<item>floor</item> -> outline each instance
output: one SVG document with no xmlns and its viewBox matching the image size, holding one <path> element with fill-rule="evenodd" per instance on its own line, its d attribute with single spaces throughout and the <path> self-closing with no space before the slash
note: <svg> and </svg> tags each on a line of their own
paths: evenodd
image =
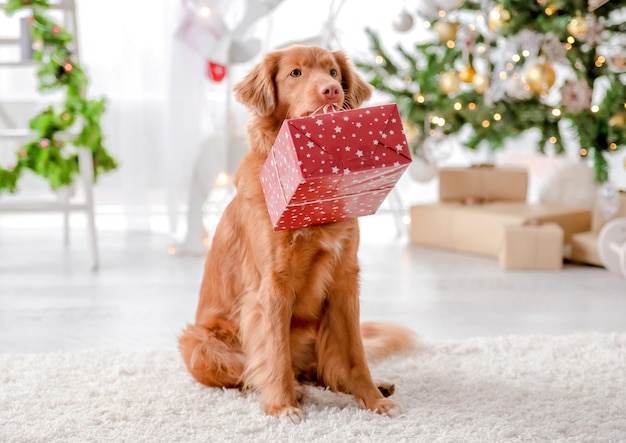
<svg viewBox="0 0 626 443">
<path fill-rule="evenodd" d="M 154 233 L 129 233 L 119 230 L 100 230 L 99 237 L 101 268 L 96 273 L 91 270 L 86 232 L 73 232 L 71 246 L 64 247 L 60 228 L 43 226 L 7 227 L 0 224 L 0 353 L 30 353 L 80 350 L 93 348 L 154 349 L 175 347 L 177 334 L 185 324 L 193 319 L 204 258 L 200 256 L 168 255 L 171 237 Z M 395 232 L 394 224 L 382 215 L 362 219 L 363 240 L 360 255 L 362 266 L 362 319 L 367 320 L 388 320 L 408 325 L 427 340 L 515 334 L 562 334 L 581 331 L 626 331 L 626 280 L 601 268 L 567 264 L 561 272 L 516 272 L 499 270 L 496 259 L 416 247 Z"/>
</svg>

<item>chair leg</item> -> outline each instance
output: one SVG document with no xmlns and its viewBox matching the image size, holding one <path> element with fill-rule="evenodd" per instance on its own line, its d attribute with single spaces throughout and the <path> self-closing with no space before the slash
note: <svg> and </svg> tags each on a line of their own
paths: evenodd
<svg viewBox="0 0 626 443">
<path fill-rule="evenodd" d="M 87 149 L 80 149 L 79 154 L 80 172 L 83 182 L 85 197 L 85 208 L 87 220 L 87 228 L 91 250 L 92 262 L 92 268 L 95 272 L 99 267 L 99 259 L 95 218 L 93 191 L 93 180 L 94 176 L 93 169 L 93 161 L 91 152 Z"/>
</svg>

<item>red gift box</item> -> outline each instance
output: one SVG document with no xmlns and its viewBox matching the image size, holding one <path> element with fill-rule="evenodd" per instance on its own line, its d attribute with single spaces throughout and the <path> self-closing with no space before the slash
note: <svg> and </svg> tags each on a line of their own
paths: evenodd
<svg viewBox="0 0 626 443">
<path fill-rule="evenodd" d="M 285 120 L 260 174 L 261 181 L 270 218 L 275 230 L 291 229 L 350 219 L 375 213 L 410 163 L 411 156 L 396 104 L 384 105 L 329 113 L 302 118 Z"/>
</svg>

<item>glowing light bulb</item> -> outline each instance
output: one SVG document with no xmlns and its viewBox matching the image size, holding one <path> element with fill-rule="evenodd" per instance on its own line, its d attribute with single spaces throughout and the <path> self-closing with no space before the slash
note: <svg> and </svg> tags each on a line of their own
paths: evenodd
<svg viewBox="0 0 626 443">
<path fill-rule="evenodd" d="M 229 182 L 229 177 L 227 173 L 223 172 L 222 172 L 218 174 L 216 181 L 217 186 L 226 186 Z"/>
<path fill-rule="evenodd" d="M 202 17 L 207 18 L 211 15 L 212 11 L 211 10 L 207 5 L 203 6 L 199 9 L 199 15 Z"/>
</svg>

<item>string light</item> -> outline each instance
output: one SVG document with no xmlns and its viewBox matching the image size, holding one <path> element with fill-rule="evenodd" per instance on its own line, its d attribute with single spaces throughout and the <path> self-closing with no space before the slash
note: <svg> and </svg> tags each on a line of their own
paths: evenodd
<svg viewBox="0 0 626 443">
<path fill-rule="evenodd" d="M 423 94 L 419 93 L 416 93 L 414 96 L 414 98 L 415 102 L 420 103 L 420 104 L 425 102 L 425 98 Z"/>
<path fill-rule="evenodd" d="M 402 222 L 406 225 L 410 225 L 411 223 L 411 217 L 408 215 L 406 215 L 402 217 Z"/>
<path fill-rule="evenodd" d="M 451 40 L 448 40 L 446 44 L 446 45 L 449 49 L 453 49 L 455 46 L 455 42 Z"/>
<path fill-rule="evenodd" d="M 217 186 L 224 186 L 228 185 L 229 181 L 230 181 L 228 173 L 222 172 L 220 173 L 219 173 L 216 179 L 216 182 Z"/>
<path fill-rule="evenodd" d="M 598 56 L 595 62 L 595 66 L 599 68 L 604 64 L 606 60 L 605 57 L 600 55 L 601 56 Z"/>
<path fill-rule="evenodd" d="M 572 44 L 574 44 L 575 40 L 575 38 L 571 35 L 567 37 L 567 43 Z"/>
<path fill-rule="evenodd" d="M 199 15 L 202 17 L 207 18 L 210 16 L 212 11 L 211 11 L 210 7 L 206 6 L 202 6 L 199 10 Z"/>
<path fill-rule="evenodd" d="M 484 128 L 488 128 L 490 126 L 490 122 L 488 120 L 484 120 L 482 121 L 482 125 Z"/>
<path fill-rule="evenodd" d="M 495 113 L 493 117 L 495 121 L 500 121 L 502 118 L 501 114 L 497 113 Z"/>
<path fill-rule="evenodd" d="M 462 108 L 462 104 L 459 102 L 455 102 L 453 106 L 455 110 L 460 111 Z"/>
<path fill-rule="evenodd" d="M 580 151 L 580 155 L 582 156 L 586 156 L 588 154 L 588 150 L 585 148 L 581 148 Z"/>
<path fill-rule="evenodd" d="M 599 111 L 599 107 L 598 105 L 594 105 L 591 107 L 591 111 L 594 113 L 597 113 Z"/>
<path fill-rule="evenodd" d="M 529 50 L 524 50 L 523 49 L 522 54 L 524 57 L 529 57 L 530 53 Z"/>
<path fill-rule="evenodd" d="M 476 104 L 472 102 L 468 104 L 468 108 L 471 110 L 475 110 L 476 108 Z"/>
<path fill-rule="evenodd" d="M 561 116 L 562 113 L 560 109 L 556 108 L 555 107 L 552 111 L 552 115 L 555 117 L 557 117 Z"/>
<path fill-rule="evenodd" d="M 550 143 L 555 144 L 557 142 L 557 138 L 555 136 L 551 136 L 549 139 L 549 141 Z"/>
<path fill-rule="evenodd" d="M 429 28 L 431 27 L 431 22 L 429 21 L 424 21 L 423 24 L 424 28 L 428 29 Z"/>
<path fill-rule="evenodd" d="M 611 150 L 615 150 L 617 149 L 617 145 L 616 143 L 612 143 L 609 145 L 609 149 Z"/>
<path fill-rule="evenodd" d="M 169 246 L 167 249 L 167 253 L 170 255 L 175 255 L 176 253 L 176 247 L 174 246 Z"/>
<path fill-rule="evenodd" d="M 379 55 L 375 57 L 375 60 L 377 64 L 382 64 L 384 62 L 384 58 L 380 55 Z"/>
<path fill-rule="evenodd" d="M 446 12 L 444 10 L 440 10 L 438 13 L 439 17 L 444 18 L 446 16 Z"/>
<path fill-rule="evenodd" d="M 500 73 L 499 71 L 498 77 L 502 80 L 506 80 L 508 76 L 506 72 L 505 71 L 501 71 Z"/>
<path fill-rule="evenodd" d="M 512 56 L 512 60 L 515 62 L 519 62 L 521 58 L 519 54 L 515 54 Z"/>
</svg>

